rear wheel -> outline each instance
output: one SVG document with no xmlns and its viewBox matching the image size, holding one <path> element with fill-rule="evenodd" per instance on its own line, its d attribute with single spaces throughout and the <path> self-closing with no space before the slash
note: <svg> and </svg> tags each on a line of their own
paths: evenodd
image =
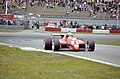
<svg viewBox="0 0 120 79">
<path fill-rule="evenodd" d="M 54 51 L 58 51 L 60 48 L 60 43 L 58 39 L 54 39 L 53 42 L 52 48 Z"/>
<path fill-rule="evenodd" d="M 52 38 L 48 38 L 44 40 L 44 46 L 43 46 L 45 50 L 52 50 Z"/>
<path fill-rule="evenodd" d="M 92 40 L 88 40 L 87 43 L 87 47 L 88 51 L 94 51 L 95 49 L 95 42 Z"/>
</svg>

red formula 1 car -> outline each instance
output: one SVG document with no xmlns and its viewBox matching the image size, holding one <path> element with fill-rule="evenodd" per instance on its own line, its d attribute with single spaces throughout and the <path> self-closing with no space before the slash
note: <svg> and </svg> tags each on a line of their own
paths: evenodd
<svg viewBox="0 0 120 79">
<path fill-rule="evenodd" d="M 73 34 L 67 34 L 69 33 L 65 34 L 53 34 L 52 37 L 48 38 L 44 40 L 44 49 L 47 50 L 51 50 L 58 51 L 58 50 L 66 48 L 72 50 L 84 50 L 84 52 L 87 48 L 88 51 L 94 51 L 95 49 L 95 44 L 93 40 L 89 40 L 86 42 L 85 43 L 82 39 L 78 39 L 78 38 L 73 36 Z M 58 38 L 59 35 L 60 38 Z"/>
</svg>

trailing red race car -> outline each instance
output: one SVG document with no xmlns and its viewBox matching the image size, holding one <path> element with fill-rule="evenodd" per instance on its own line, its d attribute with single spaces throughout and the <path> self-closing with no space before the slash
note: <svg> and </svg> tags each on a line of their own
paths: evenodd
<svg viewBox="0 0 120 79">
<path fill-rule="evenodd" d="M 44 40 L 44 49 L 47 50 L 52 50 L 57 51 L 61 49 L 67 48 L 71 50 L 84 50 L 84 52 L 87 48 L 88 51 L 94 51 L 95 49 L 95 44 L 93 40 L 89 40 L 86 42 L 85 42 L 81 39 L 76 38 L 78 37 L 74 37 L 72 33 L 69 33 L 65 34 L 53 34 L 52 37 L 48 38 Z M 59 35 L 60 38 L 58 38 Z"/>
</svg>

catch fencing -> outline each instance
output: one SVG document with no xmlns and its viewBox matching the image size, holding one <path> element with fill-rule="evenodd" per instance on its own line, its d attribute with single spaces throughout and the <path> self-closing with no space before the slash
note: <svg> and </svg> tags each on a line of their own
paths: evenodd
<svg viewBox="0 0 120 79">
<path fill-rule="evenodd" d="M 17 30 L 23 30 L 24 28 L 24 26 L 16 25 L 0 25 L 0 29 L 4 29 Z"/>
</svg>

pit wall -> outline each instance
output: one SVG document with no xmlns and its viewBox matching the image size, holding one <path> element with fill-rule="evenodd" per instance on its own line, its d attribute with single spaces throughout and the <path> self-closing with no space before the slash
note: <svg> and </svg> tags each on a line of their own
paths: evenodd
<svg viewBox="0 0 120 79">
<path fill-rule="evenodd" d="M 60 32 L 66 32 L 71 31 L 69 32 L 74 32 L 87 33 L 104 33 L 108 34 L 111 33 L 120 34 L 120 30 L 93 30 L 87 29 L 73 28 L 57 28 L 45 27 L 45 31 L 49 31 Z"/>
</svg>

